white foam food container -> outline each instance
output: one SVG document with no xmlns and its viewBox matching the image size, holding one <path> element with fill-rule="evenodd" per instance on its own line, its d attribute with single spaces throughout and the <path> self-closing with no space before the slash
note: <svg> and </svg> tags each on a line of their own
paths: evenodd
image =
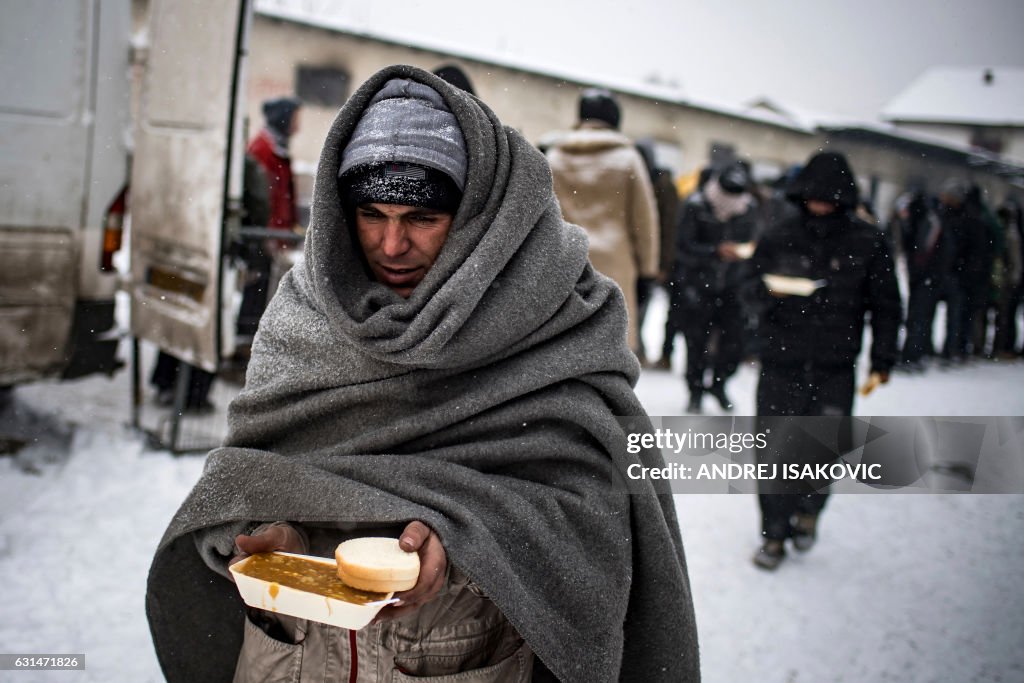
<svg viewBox="0 0 1024 683">
<path fill-rule="evenodd" d="M 756 244 L 753 242 L 746 242 L 742 243 L 735 244 L 735 255 L 742 260 L 748 260 L 754 256 L 756 249 Z"/>
<path fill-rule="evenodd" d="M 825 280 L 812 280 L 807 278 L 787 276 L 772 274 L 763 274 L 762 279 L 767 288 L 772 292 L 790 295 L 803 296 L 809 296 L 827 284 Z"/>
<path fill-rule="evenodd" d="M 351 588 L 354 598 L 350 601 L 287 585 L 282 581 L 267 580 L 245 573 L 253 570 L 262 555 L 264 562 L 271 555 L 325 565 L 331 572 L 336 574 L 337 565 L 333 559 L 281 552 L 250 556 L 229 567 L 243 601 L 250 606 L 268 611 L 307 619 L 352 630 L 358 630 L 368 625 L 382 608 L 398 601 L 393 598 L 393 593 L 373 594 Z"/>
</svg>

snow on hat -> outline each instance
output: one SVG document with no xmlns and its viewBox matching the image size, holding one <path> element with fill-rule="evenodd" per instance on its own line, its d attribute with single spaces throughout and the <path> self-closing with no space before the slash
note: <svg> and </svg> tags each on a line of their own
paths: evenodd
<svg viewBox="0 0 1024 683">
<path fill-rule="evenodd" d="M 362 167 L 374 167 L 385 163 L 402 162 L 437 170 L 447 175 L 461 192 L 465 186 L 467 167 L 467 155 L 464 137 L 455 117 L 447 107 L 438 92 L 428 86 L 409 79 L 390 79 L 371 100 L 343 152 L 339 176 L 345 176 L 350 170 Z"/>
<path fill-rule="evenodd" d="M 346 172 L 343 177 L 342 198 L 344 205 L 350 209 L 365 204 L 376 203 L 420 207 L 455 213 L 463 195 L 452 178 L 442 171 L 424 166 L 402 162 L 389 162 L 380 164 L 357 167 Z"/>
</svg>

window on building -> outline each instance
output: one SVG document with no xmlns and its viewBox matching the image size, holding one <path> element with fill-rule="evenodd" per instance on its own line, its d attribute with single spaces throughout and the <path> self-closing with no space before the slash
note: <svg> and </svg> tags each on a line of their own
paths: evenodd
<svg viewBox="0 0 1024 683">
<path fill-rule="evenodd" d="M 344 104 L 348 96 L 350 78 L 348 72 L 336 67 L 299 65 L 296 71 L 296 94 L 304 103 L 328 107 L 339 107 Z"/>
<path fill-rule="evenodd" d="M 972 130 L 970 140 L 972 146 L 998 154 L 1002 153 L 1004 146 L 1003 137 L 998 129 L 983 127 L 977 127 Z"/>
<path fill-rule="evenodd" d="M 668 169 L 672 174 L 673 178 L 677 177 L 681 173 L 684 166 L 684 153 L 682 148 L 677 143 L 660 140 L 654 140 L 653 143 L 656 167 Z"/>
</svg>

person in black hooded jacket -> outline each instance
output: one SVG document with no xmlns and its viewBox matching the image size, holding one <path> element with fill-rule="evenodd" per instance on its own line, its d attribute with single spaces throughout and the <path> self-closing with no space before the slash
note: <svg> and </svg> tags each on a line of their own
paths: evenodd
<svg viewBox="0 0 1024 683">
<path fill-rule="evenodd" d="M 787 276 L 814 290 L 807 294 L 789 293 L 783 282 L 766 286 L 760 277 L 755 282 L 752 299 L 760 313 L 761 373 L 757 394 L 757 416 L 844 416 L 852 414 L 855 385 L 855 362 L 861 350 L 865 316 L 870 315 L 872 333 L 870 386 L 886 382 L 897 355 L 897 336 L 901 318 L 901 305 L 893 260 L 884 234 L 852 215 L 859 199 L 854 176 L 844 156 L 833 153 L 821 153 L 812 157 L 788 188 L 787 196 L 800 207 L 800 213 L 766 232 L 759 243 L 752 264 L 757 275 Z M 785 555 L 784 542 L 790 537 L 798 550 L 808 550 L 815 540 L 817 519 L 828 494 L 761 493 L 763 545 L 753 560 L 760 567 L 774 570 Z"/>
<path fill-rule="evenodd" d="M 924 369 L 923 359 L 934 352 L 932 336 L 937 305 L 941 299 L 947 302 L 947 340 L 953 339 L 959 322 L 958 315 L 949 315 L 949 310 L 958 310 L 958 295 L 954 290 L 957 286 L 953 271 L 956 252 L 955 237 L 925 194 L 919 190 L 910 197 L 905 210 L 906 216 L 901 225 L 901 237 L 909 279 L 909 295 L 906 320 L 906 336 L 902 351 L 902 368 L 908 371 L 920 371 Z"/>
</svg>

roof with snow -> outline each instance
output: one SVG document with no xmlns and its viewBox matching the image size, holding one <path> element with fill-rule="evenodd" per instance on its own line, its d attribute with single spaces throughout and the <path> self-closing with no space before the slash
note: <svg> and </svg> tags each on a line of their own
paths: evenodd
<svg viewBox="0 0 1024 683">
<path fill-rule="evenodd" d="M 814 133 L 814 127 L 796 119 L 781 117 L 774 113 L 703 97 L 692 97 L 675 86 L 643 83 L 562 68 L 520 57 L 514 57 L 495 51 L 461 49 L 417 35 L 403 34 L 384 25 L 367 26 L 336 13 L 316 12 L 316 3 L 309 4 L 292 0 L 257 0 L 254 12 L 264 16 L 400 46 L 429 51 L 449 56 L 547 77 L 584 86 L 600 86 L 624 94 L 632 95 L 668 104 L 673 104 L 731 117 L 779 127 L 806 134 Z"/>
<path fill-rule="evenodd" d="M 893 121 L 965 124 L 999 126 L 1024 126 L 1024 68 L 997 67 L 993 68 L 936 67 L 927 71 L 882 109 L 882 119 Z"/>
<path fill-rule="evenodd" d="M 314 0 L 255 0 L 255 12 L 263 16 L 395 45 L 434 52 L 448 56 L 534 74 L 584 86 L 601 86 L 620 93 L 772 126 L 808 135 L 820 132 L 848 135 L 867 135 L 891 143 L 898 141 L 950 152 L 961 161 L 968 158 L 977 166 L 992 166 L 1001 174 L 1021 175 L 1021 166 L 936 137 L 906 132 L 889 123 L 871 122 L 781 103 L 769 97 L 762 97 L 743 104 L 726 103 L 707 98 L 690 96 L 674 86 L 640 83 L 589 73 L 581 73 L 520 57 L 513 57 L 496 51 L 455 49 L 450 45 L 430 40 L 421 35 L 400 34 L 387 26 L 370 26 L 334 13 L 318 11 L 318 2 Z M 1017 107 L 1019 121 L 1024 125 L 1024 107 Z M 999 69 L 999 76 L 1014 69 Z M 1019 78 L 1024 70 L 1015 70 Z"/>
<path fill-rule="evenodd" d="M 813 130 L 825 125 L 864 125 L 865 121 L 847 116 L 812 109 L 791 103 L 784 103 L 769 97 L 759 97 L 747 103 L 743 111 L 749 115 L 757 114 L 767 120 L 775 120 L 784 124 L 807 130 Z"/>
</svg>

